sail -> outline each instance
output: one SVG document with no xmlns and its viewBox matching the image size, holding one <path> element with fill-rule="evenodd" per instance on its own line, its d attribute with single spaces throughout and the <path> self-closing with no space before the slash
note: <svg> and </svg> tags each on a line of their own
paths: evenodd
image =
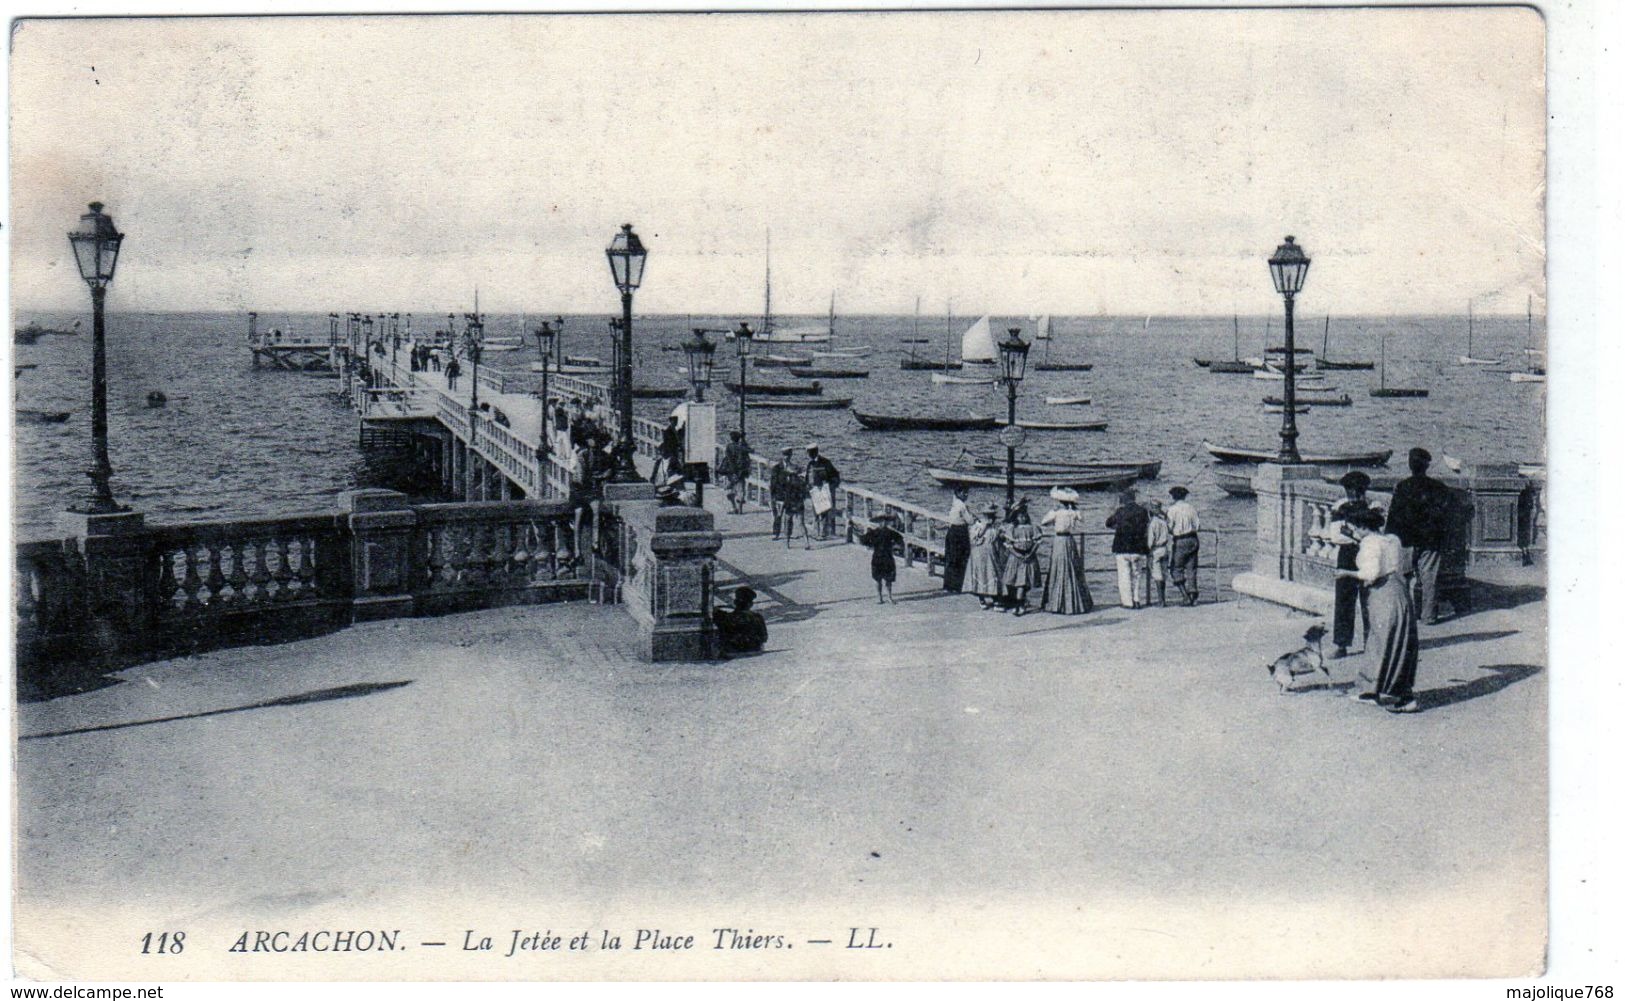
<svg viewBox="0 0 1625 1001">
<path fill-rule="evenodd" d="M 1040 340 L 1047 341 L 1051 339 L 1051 323 L 1049 315 L 1046 314 L 1037 318 L 1034 323 L 1035 335 L 1035 340 Z"/>
<path fill-rule="evenodd" d="M 990 316 L 985 315 L 962 334 L 961 359 L 968 362 L 993 362 L 997 360 L 997 352 L 991 331 Z"/>
</svg>

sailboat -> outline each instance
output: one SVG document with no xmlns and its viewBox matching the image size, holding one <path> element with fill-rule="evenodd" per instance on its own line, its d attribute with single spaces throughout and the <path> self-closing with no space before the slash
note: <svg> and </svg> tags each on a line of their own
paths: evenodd
<svg viewBox="0 0 1625 1001">
<path fill-rule="evenodd" d="M 1045 346 L 1044 357 L 1033 367 L 1038 371 L 1088 371 L 1092 369 L 1092 363 L 1076 363 L 1054 362 L 1049 361 L 1049 355 L 1050 345 L 1053 339 L 1051 335 L 1051 323 L 1049 315 L 1043 315 L 1037 322 L 1037 330 L 1036 339 L 1044 341 Z"/>
<path fill-rule="evenodd" d="M 962 369 L 964 363 L 952 360 L 952 337 L 953 317 L 951 303 L 947 306 L 947 320 L 944 330 L 945 338 L 944 359 L 940 362 L 914 358 L 912 352 L 910 357 L 900 361 L 900 368 L 904 370 L 927 371 L 945 371 Z"/>
<path fill-rule="evenodd" d="M 1325 319 L 1323 330 L 1323 341 L 1321 353 L 1316 359 L 1317 366 L 1322 369 L 1343 370 L 1371 370 L 1375 365 L 1370 361 L 1335 361 L 1330 359 L 1328 347 L 1329 337 L 1329 314 Z"/>
<path fill-rule="evenodd" d="M 812 352 L 813 358 L 858 358 L 868 356 L 874 350 L 869 347 L 837 350 L 833 349 Z M 830 302 L 827 325 L 828 340 L 832 343 L 835 339 L 835 294 L 832 290 Z"/>
<path fill-rule="evenodd" d="M 753 338 L 756 343 L 797 343 L 808 344 L 829 342 L 830 333 L 821 327 L 804 327 L 781 330 L 777 329 L 772 312 L 771 289 L 771 246 L 769 233 L 767 241 L 764 287 L 764 311 L 759 327 Z"/>
<path fill-rule="evenodd" d="M 1239 318 L 1233 315 L 1232 321 L 1233 327 L 1233 359 L 1228 361 L 1219 359 L 1210 360 L 1196 359 L 1196 363 L 1214 373 L 1228 374 L 1249 373 L 1253 371 L 1255 367 L 1249 362 L 1239 358 Z"/>
<path fill-rule="evenodd" d="M 1532 295 L 1530 295 L 1526 305 L 1526 346 L 1524 350 L 1526 361 L 1526 370 L 1510 372 L 1509 380 L 1516 383 L 1544 383 L 1546 379 L 1543 350 L 1533 347 L 1532 314 Z M 1537 365 L 1537 358 L 1541 360 Z"/>
<path fill-rule="evenodd" d="M 1458 357 L 1458 363 L 1464 365 L 1491 365 L 1498 364 L 1502 359 L 1491 359 L 1479 358 L 1473 355 L 1473 332 L 1474 328 L 1472 306 L 1470 299 L 1467 306 L 1467 354 Z"/>
<path fill-rule="evenodd" d="M 1386 354 L 1387 332 L 1384 331 L 1381 341 L 1380 356 L 1381 360 L 1380 381 L 1379 387 L 1370 389 L 1369 393 L 1372 398 L 1420 398 L 1429 396 L 1429 390 L 1422 388 L 1391 388 L 1386 386 Z"/>
<path fill-rule="evenodd" d="M 970 364 L 995 364 L 998 359 L 997 348 L 991 330 L 991 315 L 984 315 L 967 329 L 961 336 L 961 361 Z"/>
</svg>

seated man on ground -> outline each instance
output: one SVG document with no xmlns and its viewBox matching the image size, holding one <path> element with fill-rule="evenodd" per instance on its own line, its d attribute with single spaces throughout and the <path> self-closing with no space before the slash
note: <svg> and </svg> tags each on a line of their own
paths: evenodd
<svg viewBox="0 0 1625 1001">
<path fill-rule="evenodd" d="M 740 586 L 733 591 L 733 609 L 718 608 L 714 610 L 714 621 L 717 627 L 721 651 L 726 654 L 757 652 L 763 648 L 767 640 L 767 627 L 762 615 L 752 610 L 757 593 L 749 586 Z"/>
</svg>

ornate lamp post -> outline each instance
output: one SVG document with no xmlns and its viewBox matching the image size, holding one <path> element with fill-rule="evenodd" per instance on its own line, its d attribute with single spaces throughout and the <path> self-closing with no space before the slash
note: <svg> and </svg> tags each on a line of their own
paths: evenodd
<svg viewBox="0 0 1625 1001">
<path fill-rule="evenodd" d="M 330 348 L 336 348 L 339 342 L 338 327 L 338 314 L 331 312 L 328 314 L 329 324 L 329 342 Z"/>
<path fill-rule="evenodd" d="M 739 412 L 738 421 L 741 438 L 745 436 L 745 418 L 747 393 L 748 387 L 746 381 L 747 362 L 751 356 L 754 333 L 746 322 L 741 322 L 734 333 L 739 363 Z"/>
<path fill-rule="evenodd" d="M 610 478 L 611 483 L 640 482 L 634 460 L 632 390 L 632 312 L 633 294 L 641 284 L 648 253 L 630 224 L 624 224 L 605 250 L 614 281 L 621 295 L 622 315 L 619 330 L 619 355 L 617 369 L 617 400 L 619 408 L 619 440 L 616 450 L 616 464 Z"/>
<path fill-rule="evenodd" d="M 477 313 L 465 314 L 466 322 L 464 336 L 464 353 L 471 363 L 470 387 L 471 391 L 471 411 L 479 411 L 478 393 L 479 384 L 478 377 L 478 367 L 483 346 L 483 323 Z"/>
<path fill-rule="evenodd" d="M 106 514 L 128 510 L 114 500 L 110 484 L 112 470 L 108 453 L 106 352 L 105 345 L 105 299 L 107 287 L 113 279 L 123 235 L 118 232 L 111 217 L 102 212 L 103 203 L 93 201 L 89 206 L 90 212 L 82 215 L 78 228 L 68 234 L 80 274 L 90 288 L 93 308 L 92 379 L 92 453 L 90 466 L 86 471 L 92 483 L 92 494 L 77 510 L 83 513 Z"/>
<path fill-rule="evenodd" d="M 1019 385 L 1024 378 L 1028 354 L 1031 345 L 1021 339 L 1019 328 L 1008 328 L 1008 339 L 998 344 L 1003 379 L 1008 398 L 1007 423 L 1000 436 L 1007 449 L 1006 478 L 1006 510 L 1015 503 L 1015 460 L 1017 448 L 1025 441 L 1025 430 L 1016 423 L 1016 403 Z"/>
<path fill-rule="evenodd" d="M 375 387 L 373 372 L 372 343 L 374 326 L 372 317 L 369 313 L 362 320 L 360 325 L 362 338 L 362 362 L 364 376 L 369 387 Z"/>
<path fill-rule="evenodd" d="M 538 458 L 545 461 L 550 453 L 549 428 L 549 374 L 551 353 L 556 334 L 554 327 L 548 321 L 543 321 L 540 327 L 534 331 L 538 346 L 542 368 L 541 411 L 541 435 L 538 447 Z"/>
<path fill-rule="evenodd" d="M 1303 287 L 1311 260 L 1296 243 L 1293 236 L 1288 235 L 1268 261 L 1275 288 L 1284 297 L 1285 319 L 1284 403 L 1282 428 L 1280 432 L 1281 444 L 1278 461 L 1284 464 L 1301 462 L 1297 446 L 1296 407 L 1295 395 L 1296 383 L 1296 360 L 1294 336 L 1294 298 Z"/>
</svg>

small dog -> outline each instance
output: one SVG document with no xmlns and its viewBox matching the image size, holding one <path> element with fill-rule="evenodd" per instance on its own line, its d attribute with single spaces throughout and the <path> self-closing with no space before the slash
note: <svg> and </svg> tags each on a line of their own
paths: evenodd
<svg viewBox="0 0 1625 1001">
<path fill-rule="evenodd" d="M 1279 686 L 1279 694 L 1285 694 L 1293 685 L 1299 676 L 1311 675 L 1318 669 L 1330 683 L 1330 675 L 1324 661 L 1321 642 L 1327 631 L 1320 623 L 1310 627 L 1304 634 L 1305 646 L 1283 655 L 1267 665 L 1267 671 Z"/>
</svg>

